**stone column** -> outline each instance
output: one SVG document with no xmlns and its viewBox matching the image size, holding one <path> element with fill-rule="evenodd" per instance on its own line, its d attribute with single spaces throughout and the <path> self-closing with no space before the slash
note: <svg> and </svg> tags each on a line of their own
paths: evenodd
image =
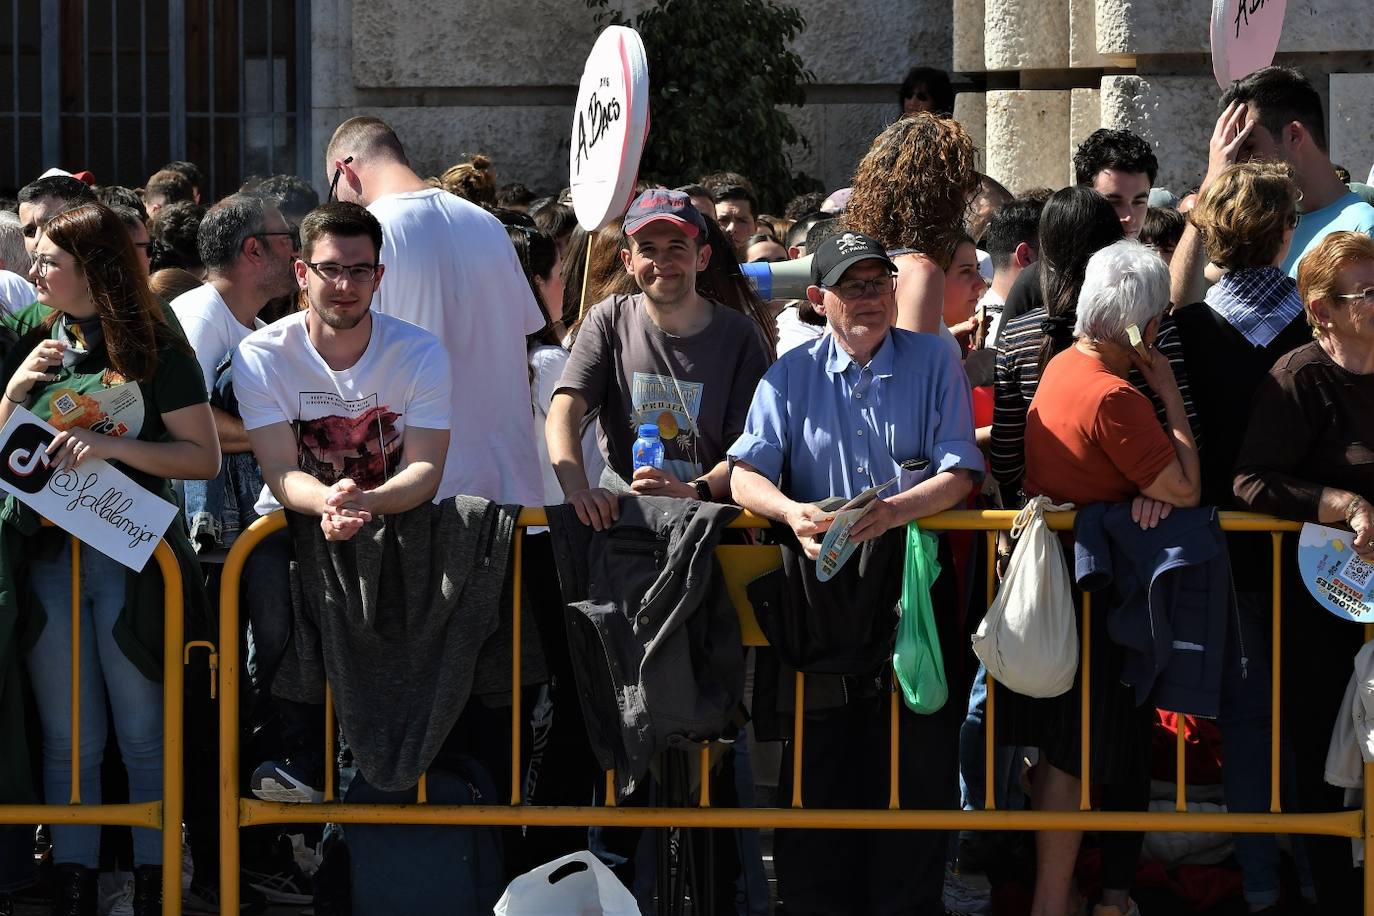
<svg viewBox="0 0 1374 916">
<path fill-rule="evenodd" d="M 1062 68 L 1069 65 L 1069 0 L 986 0 L 984 20 L 985 59 L 987 70 L 1013 70 Z"/>
<path fill-rule="evenodd" d="M 1058 188 L 1064 184 L 1065 166 L 1069 154 L 1070 92 L 1059 90 L 1004 90 L 987 92 L 987 173 L 1016 194 L 1040 187 Z"/>
</svg>

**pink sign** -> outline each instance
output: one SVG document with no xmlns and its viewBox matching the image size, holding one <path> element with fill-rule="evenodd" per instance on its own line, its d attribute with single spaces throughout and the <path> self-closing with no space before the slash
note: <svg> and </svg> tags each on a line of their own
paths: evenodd
<svg viewBox="0 0 1374 916">
<path fill-rule="evenodd" d="M 1286 7 L 1286 0 L 1213 0 L 1210 33 L 1214 76 L 1223 90 L 1231 83 L 1271 64 L 1279 44 Z"/>
</svg>

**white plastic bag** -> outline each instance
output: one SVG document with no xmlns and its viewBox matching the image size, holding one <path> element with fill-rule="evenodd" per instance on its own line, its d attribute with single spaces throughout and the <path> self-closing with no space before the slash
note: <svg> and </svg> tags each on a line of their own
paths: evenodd
<svg viewBox="0 0 1374 916">
<path fill-rule="evenodd" d="M 514 879 L 494 908 L 494 916 L 546 916 L 550 914 L 565 914 L 569 916 L 642 916 L 633 896 L 614 875 L 612 871 L 588 851 L 580 851 L 549 862 Z"/>
<path fill-rule="evenodd" d="M 1077 670 L 1079 655 L 1077 624 L 1067 568 L 1059 542 L 1044 520 L 1044 512 L 1070 510 L 1073 505 L 1055 506 L 1044 496 L 1032 498 L 1016 517 L 1011 534 L 1017 541 L 1000 589 L 972 640 L 973 650 L 987 668 L 989 674 L 1002 684 L 1021 695 L 1040 698 L 1059 696 L 1071 688 Z"/>
</svg>

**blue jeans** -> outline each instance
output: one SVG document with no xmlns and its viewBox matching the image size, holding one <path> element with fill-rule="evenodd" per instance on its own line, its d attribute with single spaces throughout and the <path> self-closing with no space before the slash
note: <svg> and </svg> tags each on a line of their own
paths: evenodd
<svg viewBox="0 0 1374 916">
<path fill-rule="evenodd" d="M 959 774 L 961 806 L 964 810 L 982 810 L 986 800 L 985 764 L 986 760 L 985 728 L 987 693 L 985 666 L 980 662 L 971 688 L 966 717 L 960 728 L 959 737 Z M 994 791 L 998 810 L 1016 810 L 1026 807 L 1026 800 L 1021 787 L 1019 772 L 1021 754 L 1018 748 L 1007 745 L 998 745 L 994 752 L 995 780 Z"/>
<path fill-rule="evenodd" d="M 108 695 L 120 749 L 129 777 L 129 796 L 133 804 L 161 799 L 163 769 L 163 686 L 145 677 L 123 653 L 114 639 L 113 627 L 125 603 L 125 568 L 92 548 L 81 549 L 80 680 L 80 791 L 83 804 L 100 803 L 100 767 L 107 738 L 106 699 Z M 56 557 L 31 563 L 29 586 L 47 615 L 47 622 L 27 658 L 43 732 L 43 784 L 48 804 L 66 804 L 71 790 L 71 606 L 70 543 Z M 99 863 L 100 826 L 52 825 L 53 861 L 95 868 Z M 135 865 L 156 865 L 161 863 L 161 840 L 157 830 L 136 827 L 133 831 Z"/>
<path fill-rule="evenodd" d="M 1266 593 L 1237 592 L 1239 628 L 1230 627 L 1218 725 L 1221 731 L 1223 758 L 1223 787 L 1229 812 L 1268 812 L 1270 797 L 1271 683 L 1272 673 L 1270 599 Z M 1241 865 L 1244 898 L 1254 907 L 1277 904 L 1280 894 L 1280 868 L 1277 838 L 1271 835 L 1238 833 L 1233 836 L 1236 861 Z M 1285 734 L 1281 734 L 1280 747 L 1281 796 L 1284 810 L 1296 810 L 1296 770 L 1293 749 Z M 1303 896 L 1311 898 L 1316 894 L 1302 836 L 1291 836 Z"/>
</svg>

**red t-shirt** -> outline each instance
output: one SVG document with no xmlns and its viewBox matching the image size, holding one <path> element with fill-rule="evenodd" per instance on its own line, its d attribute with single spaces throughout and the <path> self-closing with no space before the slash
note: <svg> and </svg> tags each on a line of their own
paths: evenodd
<svg viewBox="0 0 1374 916">
<path fill-rule="evenodd" d="M 1024 440 L 1025 464 L 1024 490 L 1031 495 L 1045 495 L 1057 502 L 1071 502 L 1078 506 L 1099 502 L 1123 502 L 1140 494 L 1175 458 L 1175 452 L 1147 397 L 1097 359 L 1072 347 L 1055 356 L 1046 367 L 1028 411 Z"/>
</svg>

